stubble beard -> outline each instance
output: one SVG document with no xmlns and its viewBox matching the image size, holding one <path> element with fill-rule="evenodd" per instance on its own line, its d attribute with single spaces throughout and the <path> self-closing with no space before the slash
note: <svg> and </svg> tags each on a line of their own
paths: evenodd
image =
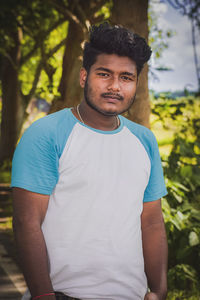
<svg viewBox="0 0 200 300">
<path fill-rule="evenodd" d="M 105 116 L 115 116 L 119 114 L 123 114 L 125 112 L 129 110 L 129 109 L 132 105 L 135 99 L 136 95 L 136 92 L 135 94 L 131 99 L 129 105 L 124 110 L 117 112 L 109 112 L 101 110 L 101 109 L 92 102 L 90 97 L 89 96 L 89 91 L 88 80 L 88 76 L 86 79 L 84 90 L 84 98 L 88 106 L 89 106 L 93 109 L 99 113 L 103 114 Z"/>
</svg>

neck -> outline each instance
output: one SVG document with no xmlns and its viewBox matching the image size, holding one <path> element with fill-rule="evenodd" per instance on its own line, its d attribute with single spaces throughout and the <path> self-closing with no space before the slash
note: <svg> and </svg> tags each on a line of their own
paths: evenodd
<svg viewBox="0 0 200 300">
<path fill-rule="evenodd" d="M 82 122 L 83 120 L 84 124 L 85 124 L 96 129 L 107 131 L 111 131 L 116 129 L 119 125 L 119 120 L 117 116 L 107 116 L 97 111 L 91 107 L 83 100 L 79 106 L 78 107 L 78 111 L 74 107 L 73 111 L 74 115 Z M 79 111 L 80 115 L 79 117 L 78 112 Z"/>
</svg>

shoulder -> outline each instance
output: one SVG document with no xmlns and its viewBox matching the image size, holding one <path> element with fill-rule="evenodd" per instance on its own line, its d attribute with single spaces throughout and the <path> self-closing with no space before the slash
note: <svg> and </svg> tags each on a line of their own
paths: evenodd
<svg viewBox="0 0 200 300">
<path fill-rule="evenodd" d="M 62 126 L 69 121 L 69 111 L 68 109 L 64 109 L 59 111 L 48 115 L 42 118 L 41 118 L 34 122 L 32 124 L 26 131 L 26 132 L 31 131 L 35 131 L 39 133 L 51 133 L 56 132 L 58 128 Z"/>
<path fill-rule="evenodd" d="M 147 153 L 150 160 L 151 166 L 149 180 L 146 189 L 145 189 L 143 202 L 148 202 L 153 201 L 159 199 L 167 194 L 167 192 L 164 181 L 162 165 L 160 156 L 157 142 L 155 137 L 152 131 L 149 129 L 141 125 L 135 123 L 125 118 L 123 118 L 124 123 L 125 125 L 132 134 L 136 136 L 144 147 Z"/>
<path fill-rule="evenodd" d="M 155 136 L 151 130 L 144 126 L 136 123 L 122 116 L 124 124 L 132 134 L 136 136 L 140 141 L 143 145 L 149 154 L 151 154 L 153 150 L 154 147 L 157 147 L 157 142 Z"/>
<path fill-rule="evenodd" d="M 46 116 L 34 122 L 24 133 L 21 139 L 19 144 L 23 143 L 28 144 L 39 144 L 40 146 L 44 145 L 48 145 L 52 147 L 56 147 L 58 151 L 58 155 L 60 156 L 67 140 L 76 122 L 74 120 L 71 116 L 70 109 L 64 109 Z"/>
<path fill-rule="evenodd" d="M 59 158 L 60 158 L 69 135 L 76 121 L 72 117 L 71 112 L 65 109 L 40 119 L 35 122 L 25 131 L 15 151 L 12 163 L 12 186 L 20 187 L 38 193 L 50 194 L 55 186 L 58 179 L 58 174 Z"/>
</svg>

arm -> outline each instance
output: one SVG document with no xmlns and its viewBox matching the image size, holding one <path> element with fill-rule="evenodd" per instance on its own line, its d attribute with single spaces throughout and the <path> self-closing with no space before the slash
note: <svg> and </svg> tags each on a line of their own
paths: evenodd
<svg viewBox="0 0 200 300">
<path fill-rule="evenodd" d="M 13 188 L 13 225 L 19 259 L 25 279 L 32 297 L 54 291 L 53 289 L 49 275 L 48 268 L 47 254 L 46 247 L 42 231 L 41 230 L 41 225 L 44 219 L 48 205 L 49 196 L 35 193 L 19 188 Z M 55 296 L 46 296 L 41 298 L 44 300 L 51 299 L 51 300 L 56 299 Z"/>
<path fill-rule="evenodd" d="M 160 199 L 156 201 L 148 202 L 144 203 L 141 219 L 142 233 L 143 249 L 145 268 L 147 278 L 149 287 L 151 292 L 146 294 L 145 300 L 165 300 L 167 293 L 167 262 L 168 252 L 167 241 L 164 222 L 162 212 L 161 205 L 161 201 Z"/>
</svg>

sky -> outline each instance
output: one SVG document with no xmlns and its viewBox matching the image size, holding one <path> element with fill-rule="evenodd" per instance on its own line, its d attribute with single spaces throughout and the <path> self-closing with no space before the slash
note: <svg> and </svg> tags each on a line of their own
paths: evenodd
<svg viewBox="0 0 200 300">
<path fill-rule="evenodd" d="M 176 10 L 167 3 L 158 3 L 154 5 L 154 9 L 159 16 L 158 21 L 160 28 L 172 29 L 176 33 L 173 37 L 168 40 L 169 48 L 164 50 L 162 57 L 160 60 L 160 64 L 169 67 L 173 69 L 172 71 L 162 72 L 156 72 L 156 74 L 159 78 L 159 81 L 154 81 L 150 75 L 149 82 L 149 88 L 154 90 L 158 92 L 161 91 L 170 91 L 183 90 L 186 88 L 192 91 L 197 89 L 197 80 L 195 67 L 194 63 L 194 59 L 192 43 L 191 30 L 191 25 L 190 21 L 187 16 L 183 16 Z M 200 53 L 200 37 L 198 40 L 198 53 Z M 153 60 L 152 63 L 153 66 Z"/>
</svg>

